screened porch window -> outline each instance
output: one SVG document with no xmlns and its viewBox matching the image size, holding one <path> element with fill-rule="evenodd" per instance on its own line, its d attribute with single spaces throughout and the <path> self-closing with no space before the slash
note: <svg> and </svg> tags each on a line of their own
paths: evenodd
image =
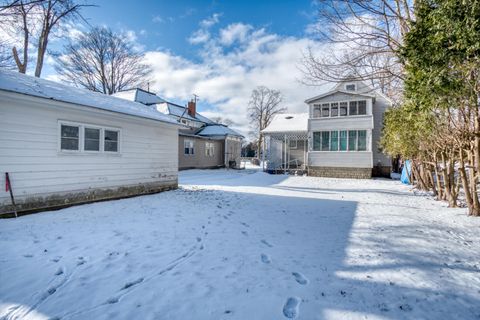
<svg viewBox="0 0 480 320">
<path fill-rule="evenodd" d="M 84 150 L 87 151 L 100 151 L 100 129 L 92 128 L 85 128 L 84 133 Z"/>
<path fill-rule="evenodd" d="M 321 117 L 329 117 L 330 115 L 330 108 L 328 103 L 324 104 L 322 104 L 321 113 Z"/>
<path fill-rule="evenodd" d="M 331 103 L 331 117 L 337 117 L 338 115 L 338 105 L 340 104 L 336 103 Z"/>
<path fill-rule="evenodd" d="M 105 134 L 104 141 L 104 151 L 111 152 L 118 152 L 119 131 L 108 130 L 104 130 L 104 136 Z"/>
<path fill-rule="evenodd" d="M 348 106 L 347 102 L 340 102 L 340 116 L 347 116 Z"/>
</svg>

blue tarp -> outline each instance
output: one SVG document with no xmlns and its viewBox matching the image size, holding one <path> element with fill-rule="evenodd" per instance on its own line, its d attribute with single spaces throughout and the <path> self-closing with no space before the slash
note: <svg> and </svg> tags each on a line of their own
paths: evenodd
<svg viewBox="0 0 480 320">
<path fill-rule="evenodd" d="M 406 160 L 405 163 L 405 164 L 402 170 L 401 179 L 400 179 L 402 183 L 406 184 L 410 184 L 409 177 L 410 177 L 411 169 L 411 164 L 410 160 Z"/>
</svg>

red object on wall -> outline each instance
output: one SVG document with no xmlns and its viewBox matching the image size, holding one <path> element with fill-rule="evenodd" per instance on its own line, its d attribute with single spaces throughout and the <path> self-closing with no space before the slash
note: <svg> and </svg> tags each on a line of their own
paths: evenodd
<svg viewBox="0 0 480 320">
<path fill-rule="evenodd" d="M 5 192 L 8 192 L 10 187 L 10 183 L 8 173 L 5 173 Z"/>
</svg>

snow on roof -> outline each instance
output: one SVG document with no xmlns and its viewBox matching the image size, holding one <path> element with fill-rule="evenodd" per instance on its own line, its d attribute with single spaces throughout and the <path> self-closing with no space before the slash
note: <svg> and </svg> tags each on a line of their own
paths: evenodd
<svg viewBox="0 0 480 320">
<path fill-rule="evenodd" d="M 291 113 L 287 114 L 279 114 L 275 115 L 271 122 L 269 126 L 261 131 L 264 133 L 291 132 L 302 132 L 307 131 L 308 123 L 308 113 Z"/>
<path fill-rule="evenodd" d="M 214 124 L 214 122 L 198 113 L 195 114 L 195 117 L 190 116 L 187 111 L 185 107 L 168 102 L 167 103 L 168 111 L 170 115 L 172 115 L 184 118 L 190 120 L 195 121 L 199 121 L 208 124 Z"/>
<path fill-rule="evenodd" d="M 95 92 L 70 86 L 52 81 L 26 75 L 16 72 L 0 70 L 0 90 L 14 92 L 32 96 L 64 102 L 95 108 L 118 113 L 160 121 L 179 125 L 175 120 L 159 112 L 140 103 L 134 102 L 100 93 Z"/>
<path fill-rule="evenodd" d="M 156 104 L 165 102 L 166 101 L 157 95 L 151 92 L 149 92 L 139 88 L 133 88 L 135 89 L 131 89 L 122 91 L 112 94 L 112 96 L 113 96 L 125 99 L 142 103 L 148 105 Z"/>
<path fill-rule="evenodd" d="M 214 124 L 216 125 L 208 125 L 200 130 L 200 131 L 196 133 L 197 135 L 204 136 L 222 136 L 229 135 L 233 136 L 242 137 L 243 139 L 243 135 L 242 135 L 230 128 L 224 125 L 218 124 Z"/>
</svg>

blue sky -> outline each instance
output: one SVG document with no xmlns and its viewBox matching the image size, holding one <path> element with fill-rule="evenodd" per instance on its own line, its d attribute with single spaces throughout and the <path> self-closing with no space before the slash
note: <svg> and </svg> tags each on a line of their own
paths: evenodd
<svg viewBox="0 0 480 320">
<path fill-rule="evenodd" d="M 107 25 L 117 30 L 135 30 L 139 42 L 148 50 L 168 50 L 175 54 L 183 56 L 193 60 L 198 59 L 198 45 L 193 45 L 187 41 L 191 34 L 197 29 L 200 22 L 213 14 L 220 14 L 220 22 L 212 29 L 217 30 L 232 23 L 241 22 L 250 24 L 258 28 L 266 28 L 269 32 L 287 36 L 293 36 L 300 37 L 304 35 L 306 26 L 314 21 L 315 9 L 312 1 L 295 1 L 291 0 L 283 1 L 251 1 L 156 1 L 152 0 L 142 1 L 108 1 L 104 0 L 90 2 L 97 6 L 84 9 L 84 14 L 91 25 Z"/>
<path fill-rule="evenodd" d="M 247 110 L 252 90 L 259 86 L 266 86 L 280 91 L 283 96 L 282 106 L 290 112 L 307 112 L 305 99 L 318 95 L 320 88 L 305 86 L 302 82 L 301 61 L 308 48 L 319 54 L 325 51 L 325 45 L 315 40 L 315 34 L 310 31 L 315 24 L 317 9 L 313 1 L 171 1 L 99 1 L 89 1 L 97 6 L 85 8 L 83 14 L 91 26 L 105 25 L 122 34 L 139 51 L 145 53 L 145 60 L 153 69 L 150 90 L 171 101 L 184 105 L 195 94 L 201 96 L 196 109 L 208 117 L 220 116 L 234 121 L 233 127 L 248 136 L 251 128 Z M 74 38 L 76 33 L 88 31 L 88 26 L 78 23 L 69 26 L 68 32 L 61 37 L 51 41 L 51 48 L 58 51 L 69 38 Z M 61 82 L 54 72 L 55 57 L 49 56 L 42 76 Z"/>
</svg>

